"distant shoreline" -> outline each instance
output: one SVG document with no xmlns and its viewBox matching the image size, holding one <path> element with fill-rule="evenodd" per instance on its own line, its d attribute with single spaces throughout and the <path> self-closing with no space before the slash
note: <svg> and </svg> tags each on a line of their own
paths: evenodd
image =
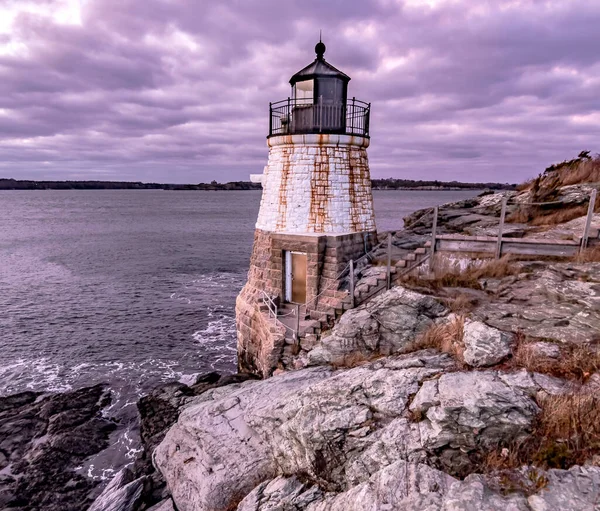
<svg viewBox="0 0 600 511">
<path fill-rule="evenodd" d="M 262 190 L 261 184 L 241 181 L 222 183 L 217 182 L 193 184 L 181 184 L 103 181 L 48 181 L 20 180 L 0 178 L 0 190 L 158 190 L 189 191 L 231 191 Z M 488 189 L 495 190 L 514 190 L 516 185 L 497 183 L 465 183 L 453 181 L 449 182 L 433 181 L 420 181 L 400 179 L 372 179 L 373 190 L 403 190 L 426 191 L 451 191 Z"/>
</svg>

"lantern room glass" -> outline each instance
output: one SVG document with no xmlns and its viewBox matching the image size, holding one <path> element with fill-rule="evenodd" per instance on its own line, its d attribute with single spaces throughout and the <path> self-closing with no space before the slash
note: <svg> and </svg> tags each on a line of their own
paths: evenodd
<svg viewBox="0 0 600 511">
<path fill-rule="evenodd" d="M 314 80 L 306 80 L 304 81 L 298 82 L 294 85 L 293 96 L 296 100 L 302 103 L 311 104 L 314 102 Z"/>
</svg>

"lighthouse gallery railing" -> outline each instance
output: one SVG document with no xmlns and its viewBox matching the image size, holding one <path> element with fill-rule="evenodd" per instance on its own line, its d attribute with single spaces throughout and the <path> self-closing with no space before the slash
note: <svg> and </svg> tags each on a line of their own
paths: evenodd
<svg viewBox="0 0 600 511">
<path fill-rule="evenodd" d="M 368 138 L 369 134 L 370 103 L 363 102 L 354 98 L 350 99 L 345 102 L 329 103 L 320 98 L 316 103 L 311 100 L 289 98 L 275 103 L 270 103 L 270 113 L 269 136 L 275 136 L 291 134 L 331 133 L 363 136 Z"/>
</svg>

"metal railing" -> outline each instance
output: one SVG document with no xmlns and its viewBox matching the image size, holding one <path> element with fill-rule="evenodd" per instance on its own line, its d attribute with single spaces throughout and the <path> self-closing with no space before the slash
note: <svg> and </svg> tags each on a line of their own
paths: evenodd
<svg viewBox="0 0 600 511">
<path fill-rule="evenodd" d="M 312 99 L 294 99 L 290 98 L 270 104 L 269 137 L 290 134 L 330 133 L 335 134 L 357 135 L 365 137 L 369 137 L 370 104 L 353 98 L 344 102 L 327 103 L 320 97 L 315 104 Z"/>
</svg>

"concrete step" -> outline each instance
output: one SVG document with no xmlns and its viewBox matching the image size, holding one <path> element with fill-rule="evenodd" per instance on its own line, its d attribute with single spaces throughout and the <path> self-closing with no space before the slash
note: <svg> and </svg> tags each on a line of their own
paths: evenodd
<svg viewBox="0 0 600 511">
<path fill-rule="evenodd" d="M 395 263 L 395 267 L 400 269 L 406 267 L 407 263 L 407 261 L 403 259 L 401 259 Z"/>
<path fill-rule="evenodd" d="M 427 241 L 426 243 L 425 241 L 424 247 L 429 248 L 431 247 L 431 241 Z"/>
<path fill-rule="evenodd" d="M 405 258 L 408 261 L 415 261 L 417 256 L 416 255 L 415 253 L 410 253 L 406 255 Z"/>
<path fill-rule="evenodd" d="M 418 255 L 422 255 L 426 254 L 426 248 L 422 247 L 420 247 L 416 249 L 415 248 L 414 253 Z"/>
</svg>

